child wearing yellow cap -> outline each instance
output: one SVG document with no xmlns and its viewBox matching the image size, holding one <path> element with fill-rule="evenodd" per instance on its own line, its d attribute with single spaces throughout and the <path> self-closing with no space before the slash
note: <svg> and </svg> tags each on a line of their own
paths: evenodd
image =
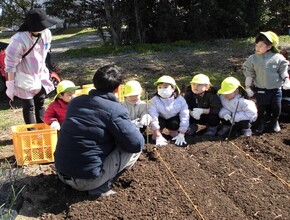
<svg viewBox="0 0 290 220">
<path fill-rule="evenodd" d="M 169 130 L 169 134 L 172 138 L 175 144 L 181 146 L 188 143 L 185 140 L 185 132 L 187 131 L 189 124 L 189 114 L 188 107 L 184 98 L 180 94 L 180 90 L 175 81 L 172 77 L 165 75 L 159 78 L 154 84 L 157 91 L 154 97 L 150 100 L 149 113 L 152 118 L 151 129 L 153 134 L 151 139 L 156 140 L 156 145 L 162 146 L 168 144 L 167 140 L 162 134 L 163 129 L 166 128 Z"/>
<path fill-rule="evenodd" d="M 266 112 L 271 118 L 270 127 L 271 131 L 278 132 L 281 130 L 278 121 L 281 111 L 282 89 L 290 89 L 290 85 L 289 76 L 287 72 L 288 62 L 283 55 L 280 54 L 278 49 L 279 39 L 275 33 L 271 31 L 260 32 L 255 40 L 256 45 L 255 48 L 255 53 L 249 57 L 243 65 L 243 73 L 246 78 L 245 83 L 245 87 L 248 97 L 252 97 L 255 95 L 258 112 L 257 126 L 256 130 L 258 134 L 264 133 L 265 119 Z"/>
<path fill-rule="evenodd" d="M 218 135 L 222 136 L 227 134 L 230 130 L 231 125 L 236 131 L 241 131 L 244 136 L 252 136 L 251 124 L 256 120 L 257 116 L 257 109 L 255 103 L 251 100 L 246 99 L 241 96 L 239 92 L 239 87 L 243 88 L 240 83 L 236 78 L 232 77 L 228 77 L 222 81 L 221 88 L 218 92 L 220 95 L 221 102 L 223 107 L 221 109 L 219 113 L 223 127 L 218 131 Z"/>
<path fill-rule="evenodd" d="M 216 93 L 210 82 L 209 77 L 203 74 L 196 74 L 192 79 L 190 83 L 190 89 L 186 93 L 184 97 L 188 105 L 190 113 L 190 126 L 186 134 L 189 135 L 193 135 L 197 132 L 198 128 L 198 124 L 206 125 L 206 129 L 203 134 L 207 136 L 212 136 L 216 135 L 217 130 L 219 123 L 220 125 L 220 120 L 218 114 L 222 106 L 219 97 Z"/>
<path fill-rule="evenodd" d="M 55 97 L 53 102 L 49 105 L 44 114 L 43 120 L 46 124 L 50 125 L 51 128 L 55 129 L 60 130 L 60 126 L 64 120 L 68 104 L 74 97 L 75 95 L 75 90 L 79 89 L 81 87 L 79 86 L 75 86 L 75 85 L 72 81 L 66 80 L 62 80 L 57 86 L 57 93 Z"/>
<path fill-rule="evenodd" d="M 135 80 L 131 80 L 126 83 L 124 87 L 124 100 L 123 104 L 128 110 L 130 118 L 132 121 L 140 131 L 142 133 L 145 131 L 146 127 L 150 124 L 151 120 L 151 116 L 148 114 L 147 103 L 141 99 L 142 92 L 142 88 L 139 82 Z"/>
</svg>

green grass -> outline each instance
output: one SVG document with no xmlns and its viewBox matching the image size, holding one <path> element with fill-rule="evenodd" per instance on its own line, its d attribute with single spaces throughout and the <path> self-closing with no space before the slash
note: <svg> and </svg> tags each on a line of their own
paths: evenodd
<svg viewBox="0 0 290 220">
<path fill-rule="evenodd" d="M 67 29 L 53 29 L 51 30 L 53 38 L 53 40 L 66 39 L 77 36 L 87 34 L 92 32 L 96 32 L 96 29 L 90 28 L 71 28 Z M 4 42 L 9 43 L 10 39 L 15 33 L 16 32 L 1 32 L 0 35 L 0 41 Z"/>
<path fill-rule="evenodd" d="M 149 54 L 163 52 L 172 52 L 188 50 L 200 50 L 205 45 L 202 43 L 192 43 L 188 41 L 178 41 L 178 42 L 167 44 L 163 43 L 159 44 L 139 44 L 119 46 L 107 45 L 102 44 L 94 46 L 86 47 L 75 49 L 71 49 L 65 52 L 65 56 L 72 57 L 80 57 L 78 56 L 87 57 L 95 57 L 111 55 L 132 54 Z"/>
<path fill-rule="evenodd" d="M 3 131 L 11 131 L 11 126 L 19 124 L 23 124 L 24 123 L 22 117 L 22 109 L 20 108 L 16 109 L 11 109 L 1 110 L 0 113 L 0 129 Z"/>
<path fill-rule="evenodd" d="M 59 40 L 68 39 L 72 37 L 78 36 L 85 35 L 89 33 L 96 32 L 96 29 L 90 28 L 68 28 L 70 29 L 66 29 L 50 30 L 52 31 L 53 41 L 55 40 Z"/>
</svg>

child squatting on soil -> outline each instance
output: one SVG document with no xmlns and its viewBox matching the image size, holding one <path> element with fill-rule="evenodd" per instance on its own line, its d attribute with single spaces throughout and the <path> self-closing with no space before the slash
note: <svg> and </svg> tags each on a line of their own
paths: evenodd
<svg viewBox="0 0 290 220">
<path fill-rule="evenodd" d="M 66 116 L 59 133 L 59 137 L 54 155 L 55 159 L 55 166 L 59 177 L 61 181 L 75 189 L 81 191 L 88 191 L 89 194 L 97 197 L 110 195 L 115 193 L 111 188 L 112 183 L 126 170 L 132 167 L 139 157 L 144 147 L 144 138 L 140 132 L 132 124 L 126 108 L 119 102 L 114 93 L 123 80 L 122 73 L 117 66 L 111 65 L 107 65 L 98 69 L 93 77 L 93 81 L 95 89 L 91 89 L 88 95 L 82 95 L 74 98 L 69 104 L 67 109 Z"/>
<path fill-rule="evenodd" d="M 188 143 L 185 140 L 185 132 L 187 131 L 189 124 L 189 112 L 188 107 L 184 98 L 180 94 L 180 90 L 175 81 L 172 77 L 165 75 L 157 80 L 154 84 L 157 88 L 157 92 L 151 100 L 150 99 L 149 112 L 150 116 L 152 117 L 151 128 L 153 134 L 151 139 L 156 140 L 156 145 L 162 146 L 168 144 L 167 140 L 163 137 L 162 132 L 164 128 L 168 128 L 169 134 L 176 145 L 180 145 L 181 146 Z"/>
<path fill-rule="evenodd" d="M 66 80 L 62 80 L 57 86 L 57 93 L 55 97 L 54 96 L 54 101 L 49 105 L 44 114 L 44 118 L 43 119 L 46 124 L 50 125 L 51 128 L 55 129 L 60 130 L 60 127 L 64 120 L 69 102 L 75 97 L 75 90 L 79 89 L 81 87 L 79 86 L 75 86 L 75 85 L 72 81 Z"/>
<path fill-rule="evenodd" d="M 220 119 L 218 114 L 222 106 L 219 96 L 216 94 L 216 90 L 212 87 L 209 79 L 207 75 L 201 74 L 196 74 L 192 79 L 190 83 L 191 88 L 184 96 L 189 108 L 190 114 L 190 125 L 188 131 L 185 133 L 188 135 L 193 135 L 197 132 L 198 128 L 198 124 L 206 125 L 206 129 L 203 135 L 212 136 L 216 135 L 217 129 L 220 123 Z"/>
<path fill-rule="evenodd" d="M 151 121 L 151 117 L 148 113 L 148 109 L 147 104 L 145 101 L 141 100 L 142 88 L 139 82 L 135 80 L 131 80 L 126 83 L 124 87 L 124 95 L 125 99 L 123 104 L 128 110 L 131 121 L 133 122 L 140 131 L 142 133 L 144 132 Z"/>
<path fill-rule="evenodd" d="M 265 126 L 265 114 L 267 113 L 271 118 L 270 129 L 275 132 L 279 132 L 281 129 L 278 121 L 281 111 L 282 92 L 281 87 L 286 90 L 290 89 L 290 85 L 289 76 L 287 72 L 288 62 L 283 55 L 280 54 L 277 47 L 279 42 L 278 36 L 273 31 L 269 31 L 265 32 L 260 32 L 255 40 L 256 45 L 255 48 L 255 53 L 248 58 L 243 65 L 243 72 L 246 78 L 245 83 L 246 91 L 248 96 L 251 97 L 255 95 L 258 112 L 257 124 L 257 134 L 263 134 Z M 251 87 L 253 83 L 253 91 Z"/>
<path fill-rule="evenodd" d="M 218 94 L 222 94 L 220 96 L 221 102 L 223 107 L 221 109 L 219 113 L 223 127 L 218 131 L 218 135 L 222 136 L 227 134 L 230 130 L 231 124 L 236 131 L 241 131 L 244 136 L 252 136 L 251 124 L 256 120 L 257 116 L 257 109 L 254 101 L 243 98 L 239 93 L 239 87 L 243 88 L 240 83 L 236 78 L 232 77 L 228 77 L 222 81 L 220 90 L 218 90 Z"/>
</svg>

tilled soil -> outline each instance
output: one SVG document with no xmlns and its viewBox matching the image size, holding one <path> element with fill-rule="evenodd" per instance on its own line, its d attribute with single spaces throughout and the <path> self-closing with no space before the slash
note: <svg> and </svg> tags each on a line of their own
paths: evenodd
<svg viewBox="0 0 290 220">
<path fill-rule="evenodd" d="M 21 216 L 45 219 L 190 219 L 290 219 L 290 140 L 289 136 L 290 128 L 289 123 L 282 123 L 283 130 L 279 134 L 266 133 L 260 136 L 240 137 L 227 141 L 220 137 L 205 138 L 201 136 L 187 137 L 188 141 L 194 143 L 184 147 L 180 147 L 170 144 L 168 146 L 156 148 L 154 144 L 147 144 L 140 158 L 132 169 L 124 173 L 112 187 L 118 193 L 109 197 L 99 198 L 90 197 L 84 192 L 78 192 L 65 185 L 57 178 L 53 164 L 41 165 L 31 165 L 24 168 L 25 177 L 18 181 L 19 185 L 27 184 L 21 198 L 23 202 L 20 212 Z"/>
<path fill-rule="evenodd" d="M 162 219 L 244 219 L 290 219 L 290 132 L 289 115 L 281 117 L 281 133 L 266 133 L 260 136 L 244 137 L 238 136 L 227 140 L 223 137 L 206 137 L 198 135 L 186 138 L 188 147 L 178 147 L 172 144 L 164 147 L 157 147 L 151 143 L 147 143 L 139 159 L 132 169 L 124 173 L 112 187 L 118 193 L 109 197 L 99 198 L 90 197 L 84 192 L 78 192 L 63 184 L 57 177 L 53 163 L 40 165 L 29 165 L 17 170 L 17 186 L 25 186 L 18 200 L 18 206 L 14 207 L 20 212 L 16 220 L 36 219 L 51 220 L 59 220 L 112 219 L 116 220 L 143 219 L 157 220 Z M 246 57 L 253 52 L 249 47 L 238 51 L 226 46 L 226 42 L 221 42 L 223 49 L 213 47 L 209 53 L 201 54 L 184 51 L 168 54 L 140 55 L 125 55 L 113 57 L 98 58 L 66 59 L 58 55 L 60 67 L 67 68 L 66 72 L 61 73 L 63 78 L 71 79 L 78 84 L 90 83 L 91 73 L 104 64 L 114 63 L 126 70 L 125 79 L 136 78 L 153 80 L 164 74 L 169 74 L 177 77 L 190 76 L 206 67 L 211 66 L 216 69 L 217 74 L 234 75 L 240 76 L 241 72 L 240 66 Z M 12 165 L 15 160 L 13 156 L 12 136 L 10 132 L 2 131 L 0 138 L 1 148 L 0 161 L 8 160 Z M 9 185 L 3 185 L 2 189 L 9 191 Z M 14 113 L 21 117 L 21 111 Z"/>
</svg>

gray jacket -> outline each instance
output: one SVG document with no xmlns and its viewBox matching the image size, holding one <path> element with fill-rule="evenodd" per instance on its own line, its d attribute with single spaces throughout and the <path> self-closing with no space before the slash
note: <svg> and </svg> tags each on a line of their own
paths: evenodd
<svg viewBox="0 0 290 220">
<path fill-rule="evenodd" d="M 281 87 L 283 82 L 283 78 L 288 77 L 288 62 L 283 55 L 269 51 L 265 54 L 261 55 L 254 54 L 250 56 L 242 66 L 245 77 L 252 77 L 253 79 L 254 86 L 263 89 L 277 89 Z"/>
<path fill-rule="evenodd" d="M 133 104 L 129 102 L 125 99 L 124 103 L 123 104 L 128 110 L 129 116 L 131 120 L 134 120 L 138 118 L 140 119 L 146 114 L 148 114 L 147 109 L 147 105 L 145 101 L 142 101 L 142 100 L 135 104 Z"/>
</svg>

